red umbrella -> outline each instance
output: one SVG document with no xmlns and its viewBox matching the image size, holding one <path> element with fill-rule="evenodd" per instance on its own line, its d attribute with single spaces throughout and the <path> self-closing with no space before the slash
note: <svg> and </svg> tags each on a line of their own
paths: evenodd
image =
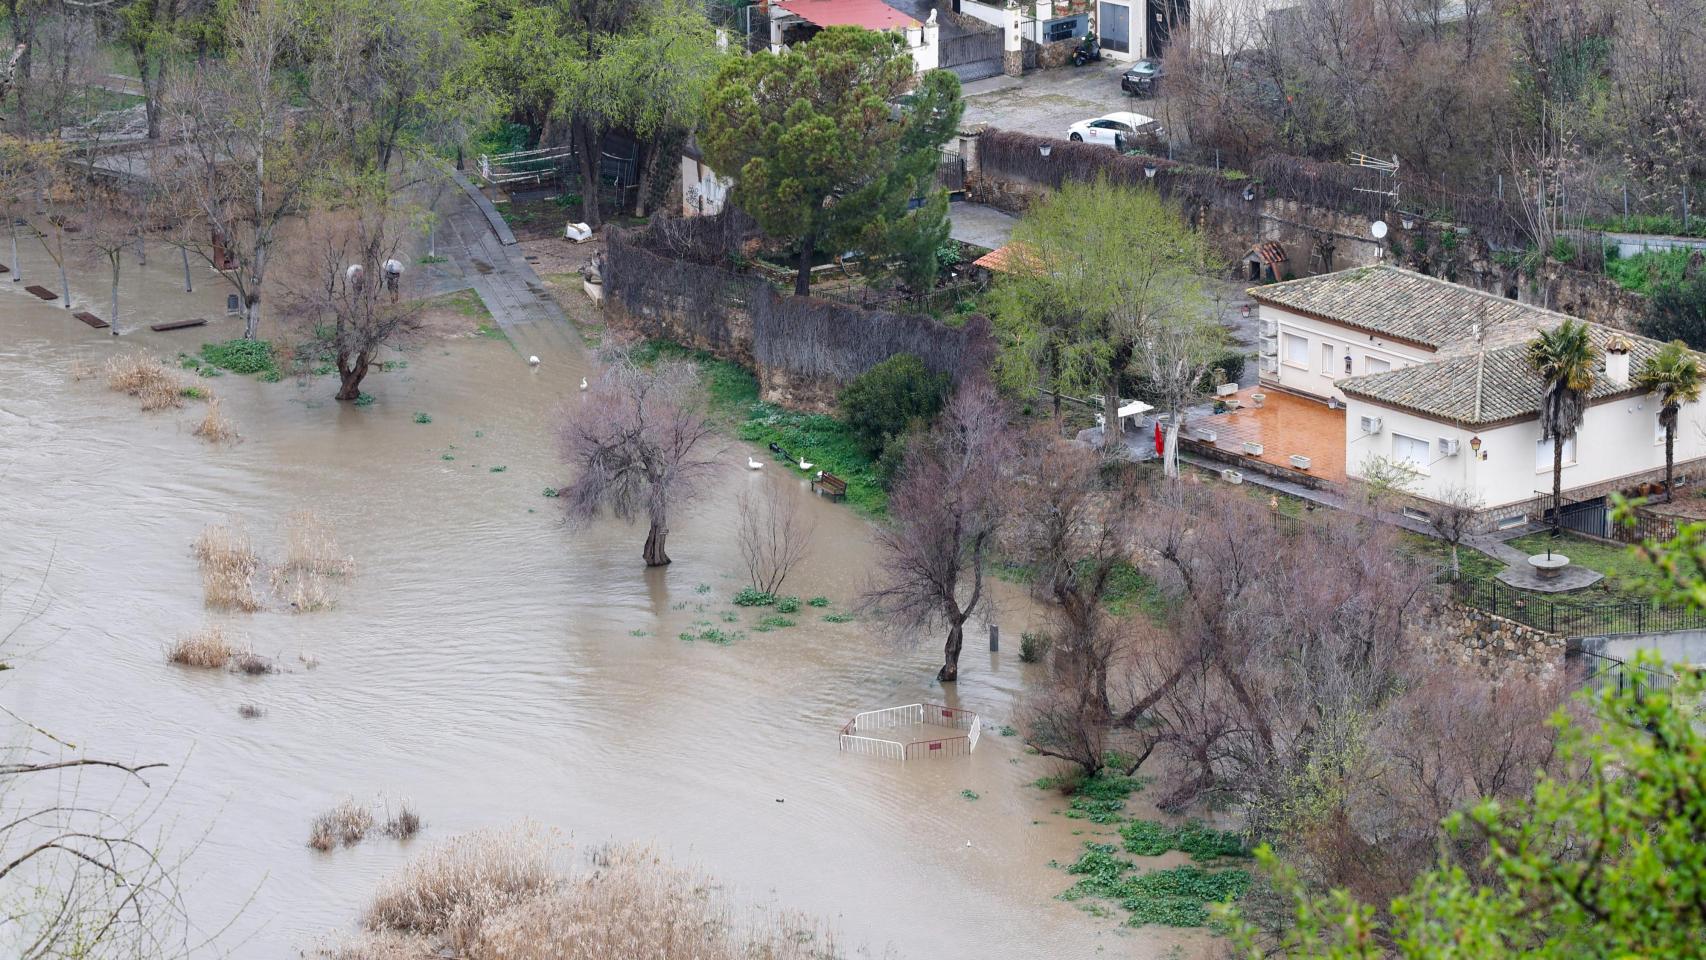
<svg viewBox="0 0 1706 960">
<path fill-rule="evenodd" d="M 1154 440 L 1155 452 L 1158 457 L 1165 454 L 1163 427 L 1158 419 L 1155 425 L 1155 436 Z"/>
</svg>

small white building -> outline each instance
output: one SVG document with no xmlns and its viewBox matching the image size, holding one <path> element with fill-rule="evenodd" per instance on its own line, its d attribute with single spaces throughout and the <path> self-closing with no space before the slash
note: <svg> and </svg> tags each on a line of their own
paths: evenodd
<svg viewBox="0 0 1706 960">
<path fill-rule="evenodd" d="M 851 25 L 877 31 L 902 33 L 918 73 L 937 68 L 940 64 L 939 43 L 939 27 L 934 10 L 924 22 L 878 0 L 767 0 L 769 38 L 768 45 L 771 52 L 779 53 L 788 46 L 807 41 L 821 29 L 832 26 Z"/>
<path fill-rule="evenodd" d="M 1571 318 L 1393 266 L 1360 267 L 1249 290 L 1260 306 L 1263 388 L 1314 398 L 1343 411 L 1345 477 L 1363 479 L 1372 462 L 1384 460 L 1406 465 L 1417 474 L 1411 493 L 1421 501 L 1444 502 L 1455 488 L 1474 492 L 1489 523 L 1519 523 L 1531 503 L 1551 492 L 1552 443 L 1542 440 L 1538 419 L 1544 384 L 1526 363 L 1526 343 L 1537 333 Z M 1565 444 L 1562 483 L 1569 501 L 1584 501 L 1662 477 L 1665 450 L 1657 400 L 1631 384 L 1634 373 L 1663 346 L 1660 342 L 1590 323 L 1590 335 L 1603 358 L 1580 430 Z M 1706 405 L 1697 402 L 1683 407 L 1674 444 L 1678 474 L 1706 466 Z"/>
</svg>

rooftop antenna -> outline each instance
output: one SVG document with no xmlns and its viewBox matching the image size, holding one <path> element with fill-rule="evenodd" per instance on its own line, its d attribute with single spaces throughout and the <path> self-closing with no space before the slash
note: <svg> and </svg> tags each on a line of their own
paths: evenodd
<svg viewBox="0 0 1706 960">
<path fill-rule="evenodd" d="M 1361 192 L 1390 198 L 1393 208 L 1399 208 L 1399 181 L 1400 161 L 1397 155 L 1393 155 L 1389 160 L 1357 152 L 1349 155 L 1347 163 L 1352 166 L 1374 171 L 1378 178 L 1383 178 L 1391 184 L 1389 189 L 1377 187 L 1356 187 L 1354 192 Z"/>
</svg>

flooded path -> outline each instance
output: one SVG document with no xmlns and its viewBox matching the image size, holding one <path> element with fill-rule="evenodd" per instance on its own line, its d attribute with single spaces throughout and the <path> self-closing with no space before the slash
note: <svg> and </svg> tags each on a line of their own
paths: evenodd
<svg viewBox="0 0 1706 960">
<path fill-rule="evenodd" d="M 169 845 L 201 844 L 188 866 L 189 906 L 205 928 L 240 914 L 224 944 L 234 957 L 286 960 L 326 933 L 350 928 L 377 881 L 429 843 L 461 832 L 531 818 L 567 831 L 579 847 L 651 839 L 730 884 L 739 898 L 817 913 L 874 955 L 920 958 L 1158 957 L 1205 944 L 1202 934 L 1124 929 L 1053 899 L 1069 882 L 1049 861 L 1076 857 L 1086 824 L 1050 815 L 1062 801 L 1026 785 L 1048 768 L 999 733 L 1026 678 L 1016 650 L 1029 608 L 1013 590 L 1002 598 L 1006 653 L 968 649 L 957 692 L 933 684 L 940 640 L 898 646 L 861 623 L 829 624 L 803 606 L 793 628 L 754 633 L 750 610 L 734 625 L 718 620 L 738 587 L 732 494 L 750 484 L 781 484 L 818 523 L 814 549 L 785 592 L 827 598 L 844 611 L 862 585 L 870 555 L 865 521 L 809 495 L 804 480 L 779 465 L 749 473 L 741 446 L 700 506 L 671 530 L 672 567 L 646 572 L 637 558 L 645 530 L 611 522 L 571 531 L 543 490 L 564 479 L 551 438 L 552 411 L 574 396 L 587 360 L 568 342 L 531 371 L 508 342 L 472 339 L 430 344 L 407 355 L 407 367 L 370 378 L 371 407 L 335 404 L 331 378 L 266 384 L 232 375 L 209 380 L 245 441 L 222 449 L 190 435 L 200 407 L 146 414 L 97 378 L 72 381 L 72 366 L 143 348 L 166 356 L 241 332 L 235 319 L 194 331 L 110 337 L 0 282 L 0 576 L 10 583 L 0 621 L 7 627 L 39 582 L 46 610 L 15 637 L 0 696 L 9 708 L 98 756 L 172 763 Z M 331 611 L 208 614 L 189 544 L 207 524 L 240 521 L 273 554 L 287 513 L 310 508 L 332 525 L 357 566 Z M 986 734 L 973 757 L 904 765 L 837 754 L 837 728 L 857 710 L 939 699 L 983 712 Z M 421 837 L 316 853 L 305 846 L 310 819 L 344 797 L 409 799 L 427 822 Z M 212 618 L 279 661 L 284 672 L 261 678 L 168 665 L 164 645 Z M 181 265 L 164 256 L 128 280 L 149 321 L 220 306 L 225 289 L 201 275 L 193 303 L 181 295 Z M 680 641 L 677 635 L 704 619 L 745 633 L 730 647 Z M 266 710 L 259 720 L 237 716 L 246 701 Z"/>
</svg>

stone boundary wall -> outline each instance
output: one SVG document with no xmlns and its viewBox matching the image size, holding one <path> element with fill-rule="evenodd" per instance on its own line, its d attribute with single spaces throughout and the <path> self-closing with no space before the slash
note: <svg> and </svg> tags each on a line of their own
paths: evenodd
<svg viewBox="0 0 1706 960">
<path fill-rule="evenodd" d="M 1564 667 L 1567 648 L 1566 639 L 1561 635 L 1548 633 L 1510 619 L 1452 602 L 1445 604 L 1437 619 L 1437 631 L 1423 644 L 1431 651 L 1456 663 L 1477 668 L 1494 677 L 1500 677 L 1513 670 L 1531 676 L 1549 677 Z"/>
</svg>

